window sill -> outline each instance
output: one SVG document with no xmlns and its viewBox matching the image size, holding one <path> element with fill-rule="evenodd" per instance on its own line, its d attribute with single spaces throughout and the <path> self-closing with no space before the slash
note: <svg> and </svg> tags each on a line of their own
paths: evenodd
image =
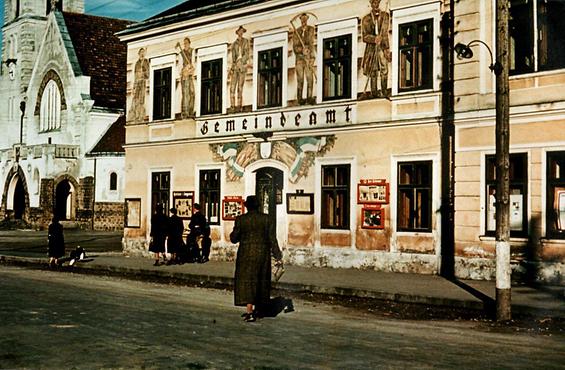
<svg viewBox="0 0 565 370">
<path fill-rule="evenodd" d="M 541 237 L 540 242 L 542 246 L 549 244 L 556 244 L 565 246 L 565 239 L 549 238 L 542 238 Z"/>
<path fill-rule="evenodd" d="M 423 97 L 433 97 L 437 96 L 441 93 L 432 89 L 424 89 L 420 90 L 414 90 L 402 92 L 397 92 L 397 94 L 390 97 L 391 102 L 392 101 L 405 99 Z"/>
<path fill-rule="evenodd" d="M 423 236 L 432 237 L 432 231 L 396 231 L 396 235 L 399 236 L 410 236 L 414 237 Z"/>
<path fill-rule="evenodd" d="M 325 228 L 321 228 L 320 231 L 321 233 L 325 233 L 342 234 L 350 234 L 352 230 L 348 229 L 337 229 Z"/>
<path fill-rule="evenodd" d="M 556 74 L 561 74 L 565 73 L 565 67 L 563 68 L 545 71 L 529 72 L 528 72 L 521 74 L 517 74 L 509 76 L 509 79 L 512 80 L 523 79 L 539 77 L 555 75 Z"/>
<path fill-rule="evenodd" d="M 166 124 L 171 123 L 175 121 L 175 118 L 165 118 L 167 119 L 152 120 L 147 122 L 151 125 L 154 124 Z"/>
<path fill-rule="evenodd" d="M 526 237 L 510 237 L 510 242 L 513 243 L 526 243 L 530 240 Z M 494 242 L 496 241 L 496 237 L 493 236 L 481 235 L 479 237 L 480 242 L 481 241 Z"/>
</svg>

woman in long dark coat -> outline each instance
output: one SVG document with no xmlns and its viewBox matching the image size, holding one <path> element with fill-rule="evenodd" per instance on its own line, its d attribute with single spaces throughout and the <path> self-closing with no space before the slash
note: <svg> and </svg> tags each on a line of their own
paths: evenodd
<svg viewBox="0 0 565 370">
<path fill-rule="evenodd" d="M 177 208 L 171 208 L 170 211 L 172 215 L 170 216 L 169 221 L 169 225 L 167 246 L 168 252 L 172 255 L 170 261 L 169 259 L 169 264 L 172 264 L 179 261 L 177 259 L 179 253 L 184 246 L 182 235 L 184 231 L 184 226 L 183 222 L 181 218 L 177 216 Z"/>
<path fill-rule="evenodd" d="M 163 209 L 162 205 L 157 205 L 155 214 L 151 217 L 151 230 L 150 235 L 152 239 L 149 247 L 149 251 L 155 253 L 155 261 L 154 266 L 158 266 L 159 264 L 160 253 L 165 253 L 165 243 L 167 234 L 168 222 L 168 217 L 163 214 Z"/>
<path fill-rule="evenodd" d="M 240 243 L 237 253 L 234 292 L 234 302 L 236 306 L 246 306 L 245 321 L 256 321 L 254 309 L 268 304 L 270 300 L 271 278 L 271 254 L 278 260 L 283 258 L 277 242 L 274 226 L 267 215 L 260 213 L 258 209 L 259 205 L 256 196 L 248 196 L 245 203 L 248 213 L 236 217 L 234 228 L 230 236 L 232 243 Z"/>
<path fill-rule="evenodd" d="M 53 266 L 59 263 L 58 259 L 64 256 L 65 252 L 64 237 L 63 230 L 63 226 L 59 222 L 58 217 L 54 216 L 51 223 L 48 228 L 48 247 L 49 265 Z"/>
</svg>

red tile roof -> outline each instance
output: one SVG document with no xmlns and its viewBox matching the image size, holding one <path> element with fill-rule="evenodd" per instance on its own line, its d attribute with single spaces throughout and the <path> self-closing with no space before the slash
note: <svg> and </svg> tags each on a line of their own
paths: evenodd
<svg viewBox="0 0 565 370">
<path fill-rule="evenodd" d="M 125 109 L 126 99 L 126 64 L 127 48 L 126 44 L 120 42 L 115 33 L 124 29 L 133 22 L 124 20 L 74 13 L 63 12 L 64 21 L 83 75 L 91 77 L 90 88 L 90 95 L 94 102 L 94 106 L 113 109 Z"/>
<path fill-rule="evenodd" d="M 108 154 L 121 153 L 125 153 L 123 146 L 125 142 L 125 115 L 120 115 L 117 120 L 113 123 L 102 137 L 91 151 L 86 156 L 94 156 Z"/>
</svg>

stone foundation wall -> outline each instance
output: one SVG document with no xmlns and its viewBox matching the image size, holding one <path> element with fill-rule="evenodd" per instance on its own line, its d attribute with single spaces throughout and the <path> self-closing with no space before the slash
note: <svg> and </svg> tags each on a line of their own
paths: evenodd
<svg viewBox="0 0 565 370">
<path fill-rule="evenodd" d="M 124 202 L 101 202 L 99 203 L 95 203 L 94 208 L 94 230 L 114 231 L 118 231 L 123 230 L 124 226 Z"/>
<path fill-rule="evenodd" d="M 329 248 L 302 248 L 292 247 L 283 249 L 284 262 L 287 264 L 308 267 L 373 269 L 379 271 L 404 273 L 437 274 L 439 270 L 439 257 L 434 255 L 401 253 L 392 253 L 380 251 L 364 251 Z M 521 260 L 512 260 L 513 281 L 532 281 L 556 285 L 565 285 L 565 263 L 557 262 L 528 262 Z M 495 280 L 495 259 L 487 258 L 469 258 L 455 257 L 455 269 L 456 277 L 461 279 L 482 280 Z M 148 250 L 148 241 L 144 238 L 124 238 L 123 245 L 124 254 L 135 256 L 153 257 Z M 235 261 L 238 246 L 228 243 L 213 243 L 211 251 L 211 259 L 221 261 Z"/>
</svg>

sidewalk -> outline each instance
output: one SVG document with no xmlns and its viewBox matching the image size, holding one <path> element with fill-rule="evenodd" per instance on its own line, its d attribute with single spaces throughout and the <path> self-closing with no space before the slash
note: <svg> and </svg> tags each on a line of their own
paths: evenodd
<svg viewBox="0 0 565 370">
<path fill-rule="evenodd" d="M 286 271 L 282 279 L 272 287 L 285 291 L 303 292 L 350 297 L 361 297 L 407 303 L 412 303 L 478 310 L 484 309 L 485 303 L 493 304 L 495 295 L 495 283 L 491 281 L 476 281 L 466 280 L 450 281 L 438 276 L 402 273 L 393 273 L 352 269 L 312 268 L 293 266 L 285 266 Z M 139 257 L 128 257 L 118 253 L 102 253 L 77 263 L 72 267 L 64 267 L 61 271 L 119 276 L 144 280 L 154 280 L 209 287 L 228 288 L 233 285 L 234 263 L 213 261 L 203 264 L 190 264 L 166 266 L 152 266 L 153 260 Z M 516 286 L 512 288 L 513 312 L 532 315 L 565 318 L 565 287 L 544 286 L 539 288 Z M 47 268 L 47 262 L 45 258 L 10 256 L 0 256 L 0 263 L 35 268 Z"/>
</svg>

